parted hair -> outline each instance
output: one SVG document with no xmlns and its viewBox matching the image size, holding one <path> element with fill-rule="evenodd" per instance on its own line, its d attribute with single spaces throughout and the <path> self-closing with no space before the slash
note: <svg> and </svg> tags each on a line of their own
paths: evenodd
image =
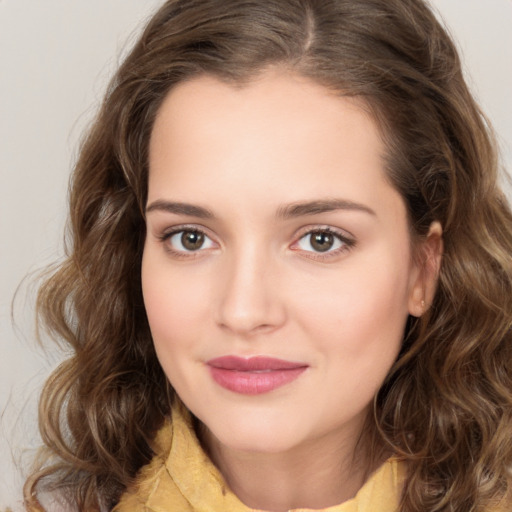
<svg viewBox="0 0 512 512">
<path fill-rule="evenodd" d="M 407 207 L 413 241 L 425 237 L 433 220 L 443 227 L 444 251 L 435 298 L 422 318 L 409 318 L 401 351 L 375 401 L 364 437 L 372 457 L 391 452 L 405 460 L 407 471 L 400 512 L 482 512 L 509 492 L 512 464 L 512 213 L 498 185 L 499 165 L 491 130 L 466 85 L 455 45 L 423 0 L 172 0 L 165 2 L 151 20 L 113 78 L 97 117 L 83 141 L 71 180 L 67 256 L 44 280 L 38 298 L 39 323 L 70 352 L 70 357 L 57 368 L 44 387 L 40 401 L 39 424 L 46 449 L 25 485 L 25 500 L 28 510 L 44 510 L 40 496 L 48 489 L 58 490 L 77 511 L 112 509 L 139 469 L 153 458 L 152 439 L 169 412 L 173 392 L 155 354 L 142 298 L 140 271 L 145 233 L 145 209 L 148 175 L 148 144 L 155 116 L 168 91 L 176 84 L 206 73 L 241 88 L 269 66 L 281 66 L 343 95 L 358 97 L 374 116 L 386 145 L 386 169 L 391 184 L 401 193 Z"/>
</svg>

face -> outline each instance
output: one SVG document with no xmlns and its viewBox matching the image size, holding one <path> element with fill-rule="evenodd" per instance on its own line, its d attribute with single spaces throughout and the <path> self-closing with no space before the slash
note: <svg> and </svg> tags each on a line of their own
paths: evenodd
<svg viewBox="0 0 512 512">
<path fill-rule="evenodd" d="M 386 179 L 383 164 L 384 147 L 375 123 L 356 100 L 336 96 L 324 88 L 290 73 L 266 72 L 251 84 L 238 89 L 209 77 L 198 78 L 173 88 L 158 113 L 150 143 L 150 166 L 147 211 L 147 232 L 142 269 L 144 300 L 158 358 L 170 382 L 185 404 L 208 428 L 219 444 L 242 450 L 268 452 L 286 451 L 321 438 L 357 437 L 373 398 L 399 353 L 406 319 L 418 303 L 420 272 L 414 263 L 405 206 L 401 197 Z"/>
</svg>

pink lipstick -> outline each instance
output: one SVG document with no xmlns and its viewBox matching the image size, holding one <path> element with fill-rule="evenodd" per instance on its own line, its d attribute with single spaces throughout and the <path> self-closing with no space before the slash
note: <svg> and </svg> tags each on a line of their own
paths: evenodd
<svg viewBox="0 0 512 512">
<path fill-rule="evenodd" d="M 260 356 L 248 358 L 243 358 L 235 356 L 224 356 L 207 361 L 211 375 L 215 382 L 226 389 L 240 394 L 255 395 L 269 392 L 287 384 L 298 378 L 309 366 L 301 363 Z"/>
</svg>

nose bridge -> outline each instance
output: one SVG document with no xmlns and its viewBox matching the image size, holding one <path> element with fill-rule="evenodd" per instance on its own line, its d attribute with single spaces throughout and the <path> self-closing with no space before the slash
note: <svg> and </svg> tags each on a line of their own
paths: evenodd
<svg viewBox="0 0 512 512">
<path fill-rule="evenodd" d="M 245 335 L 264 330 L 271 330 L 281 325 L 284 320 L 284 305 L 280 303 L 278 292 L 275 281 L 277 274 L 276 262 L 269 251 L 262 249 L 260 245 L 253 240 L 233 249 L 225 261 L 224 276 L 221 295 L 219 303 L 218 320 L 220 325 L 240 335 Z"/>
</svg>

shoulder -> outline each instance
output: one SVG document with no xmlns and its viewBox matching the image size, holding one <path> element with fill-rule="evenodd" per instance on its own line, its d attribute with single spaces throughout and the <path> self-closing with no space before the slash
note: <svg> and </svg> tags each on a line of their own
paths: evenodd
<svg viewBox="0 0 512 512">
<path fill-rule="evenodd" d="M 119 502 L 112 511 L 117 512 L 145 512 L 151 510 L 148 506 L 148 501 L 157 485 L 160 479 L 160 474 L 163 467 L 156 456 L 148 465 L 143 467 L 132 484 L 123 494 Z"/>
<path fill-rule="evenodd" d="M 180 510 L 180 512 L 192 512 L 189 503 L 183 496 L 168 472 L 166 462 L 172 445 L 173 433 L 173 428 L 170 421 L 166 421 L 155 438 L 154 447 L 155 455 L 149 464 L 141 468 L 134 481 L 123 494 L 112 512 L 154 512 L 164 510 Z"/>
<path fill-rule="evenodd" d="M 148 512 L 152 510 L 149 503 L 154 491 L 158 486 L 166 470 L 165 464 L 172 442 L 172 426 L 170 421 L 166 421 L 163 426 L 158 432 L 153 444 L 155 454 L 150 463 L 142 467 L 133 482 L 123 494 L 119 502 L 114 509 L 115 512 Z"/>
</svg>

